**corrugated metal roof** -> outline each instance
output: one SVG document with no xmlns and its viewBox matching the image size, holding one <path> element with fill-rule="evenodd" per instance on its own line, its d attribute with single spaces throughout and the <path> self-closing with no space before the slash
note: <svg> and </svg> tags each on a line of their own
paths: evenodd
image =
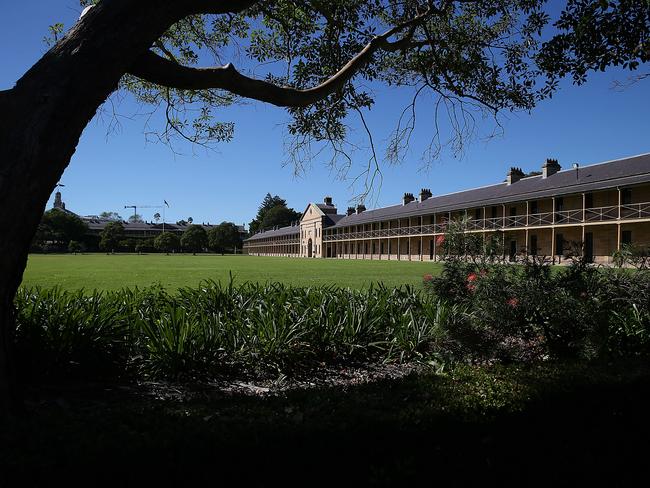
<svg viewBox="0 0 650 488">
<path fill-rule="evenodd" d="M 505 182 L 497 184 L 429 198 L 423 202 L 414 201 L 406 205 L 397 205 L 365 211 L 360 214 L 353 214 L 340 219 L 334 227 L 355 225 L 383 220 L 402 218 L 463 209 L 475 206 L 489 206 L 503 203 L 543 198 L 650 182 L 650 153 L 643 155 L 571 169 L 563 170 L 548 177 L 534 176 L 522 179 L 510 185 Z"/>
</svg>

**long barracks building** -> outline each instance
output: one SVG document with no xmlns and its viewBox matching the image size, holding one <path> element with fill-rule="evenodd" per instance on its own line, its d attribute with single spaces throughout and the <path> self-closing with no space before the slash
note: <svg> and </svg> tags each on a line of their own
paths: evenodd
<svg viewBox="0 0 650 488">
<path fill-rule="evenodd" d="M 417 200 L 411 193 L 405 193 L 401 204 L 367 211 L 363 205 L 348 209 L 345 215 L 339 214 L 328 196 L 323 203 L 309 203 L 299 221 L 291 226 L 257 233 L 244 242 L 244 251 L 251 255 L 327 258 L 425 261 L 440 258 L 439 236 L 443 235 L 448 221 L 465 217 L 468 223 L 467 231 L 487 235 L 498 232 L 503 241 L 505 252 L 511 254 L 535 254 L 553 257 L 554 262 L 562 261 L 570 242 L 580 243 L 582 251 L 587 258 L 600 263 L 610 262 L 613 252 L 625 245 L 650 246 L 650 153 L 633 157 L 563 170 L 556 160 L 546 160 L 539 173 L 527 177 L 520 168 L 511 168 L 504 183 L 433 197 L 429 190 L 422 189 Z"/>
</svg>

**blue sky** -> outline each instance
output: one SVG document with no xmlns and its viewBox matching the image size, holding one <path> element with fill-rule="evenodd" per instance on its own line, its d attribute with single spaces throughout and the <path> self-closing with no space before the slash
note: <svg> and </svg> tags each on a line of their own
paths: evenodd
<svg viewBox="0 0 650 488">
<path fill-rule="evenodd" d="M 140 110 L 127 96 L 118 106 L 120 128 L 113 130 L 108 116 L 98 116 L 89 124 L 62 179 L 64 201 L 71 210 L 84 215 L 117 210 L 125 219 L 132 210 L 123 209 L 125 205 L 156 205 L 168 200 L 167 221 L 174 221 L 192 216 L 195 222 L 219 222 L 225 220 L 248 224 L 266 193 L 278 194 L 299 211 L 310 201 L 319 201 L 328 193 L 343 212 L 361 188 L 336 178 L 326 167 L 327 155 L 315 158 L 305 175 L 294 177 L 292 167 L 283 167 L 285 134 L 284 127 L 289 118 L 283 110 L 256 102 L 223 110 L 223 120 L 236 122 L 235 135 L 233 142 L 220 144 L 214 152 L 179 144 L 174 154 L 167 146 L 146 141 L 144 117 L 131 117 Z M 423 187 L 430 188 L 435 195 L 502 181 L 510 165 L 520 166 L 525 170 L 538 169 L 546 158 L 555 157 L 565 169 L 576 161 L 583 165 L 650 152 L 650 79 L 638 83 L 622 91 L 611 88 L 614 81 L 626 81 L 628 72 L 612 70 L 592 77 L 587 85 L 578 88 L 567 82 L 552 99 L 540 103 L 532 113 L 507 114 L 503 122 L 503 134 L 486 141 L 494 126 L 488 121 L 479 121 L 476 139 L 468 145 L 461 160 L 447 152 L 426 172 L 419 160 L 431 137 L 432 103 L 420 105 L 418 113 L 419 126 L 405 163 L 395 167 L 384 165 L 382 187 L 367 207 L 397 204 L 405 191 L 416 193 Z M 0 1 L 0 89 L 8 89 L 47 50 L 43 40 L 50 24 L 59 21 L 70 27 L 79 14 L 78 0 L 37 0 L 30 2 Z M 408 100 L 409 93 L 372 86 L 377 102 L 366 118 L 380 150 Z M 368 151 L 358 151 L 354 158 L 357 169 L 367 161 Z M 360 143 L 362 134 L 358 126 L 351 140 Z M 142 210 L 143 217 L 150 220 L 155 210 Z M 160 127 L 158 118 L 150 125 Z"/>
</svg>

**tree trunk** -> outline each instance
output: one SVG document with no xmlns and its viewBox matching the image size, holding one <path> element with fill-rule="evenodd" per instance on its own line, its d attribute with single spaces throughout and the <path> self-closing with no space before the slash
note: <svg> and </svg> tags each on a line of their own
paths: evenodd
<svg viewBox="0 0 650 488">
<path fill-rule="evenodd" d="M 98 108 L 117 87 L 120 79 L 134 63 L 175 20 L 175 2 L 116 0 L 104 0 L 88 12 L 85 17 L 8 91 L 0 91 L 0 417 L 18 409 L 21 403 L 17 393 L 12 348 L 15 325 L 13 301 L 26 264 L 29 246 L 50 195 L 73 155 L 82 132 Z"/>
</svg>

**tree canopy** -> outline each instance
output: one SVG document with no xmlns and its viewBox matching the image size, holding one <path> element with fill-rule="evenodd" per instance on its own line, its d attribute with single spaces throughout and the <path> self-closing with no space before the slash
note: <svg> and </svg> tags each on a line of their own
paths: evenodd
<svg viewBox="0 0 650 488">
<path fill-rule="evenodd" d="M 208 231 L 209 246 L 213 251 L 222 253 L 228 251 L 232 251 L 241 248 L 242 244 L 241 236 L 237 225 L 231 222 L 223 222 Z"/>
<path fill-rule="evenodd" d="M 82 241 L 88 230 L 88 228 L 81 218 L 69 212 L 55 208 L 44 213 L 41 222 L 38 227 L 34 240 L 39 246 L 48 243 L 63 249 L 68 247 L 70 241 Z"/>
<path fill-rule="evenodd" d="M 267 193 L 259 207 L 256 217 L 249 223 L 249 231 L 253 233 L 276 225 L 285 226 L 294 221 L 299 220 L 301 214 L 293 209 L 287 208 L 286 200 L 277 195 L 273 196 L 269 193 Z"/>
<path fill-rule="evenodd" d="M 104 219 L 116 221 L 121 221 L 123 220 L 121 216 L 116 212 L 109 211 L 105 211 L 101 213 L 100 212 L 99 218 Z"/>
<path fill-rule="evenodd" d="M 427 109 L 437 128 L 423 157 L 429 163 L 447 146 L 458 154 L 472 135 L 477 117 L 504 111 L 532 109 L 538 101 L 553 94 L 560 78 L 570 73 L 578 84 L 584 82 L 588 71 L 601 70 L 613 64 L 634 70 L 649 58 L 650 3 L 646 0 L 567 0 L 562 10 L 544 0 L 306 0 L 233 0 L 226 2 L 187 0 L 178 17 L 127 72 L 119 85 L 142 102 L 164 111 L 166 125 L 158 133 L 159 139 L 168 143 L 178 139 L 204 144 L 231 140 L 235 124 L 223 119 L 220 108 L 251 98 L 286 108 L 290 114 L 288 160 L 299 170 L 317 154 L 344 175 L 351 169 L 356 145 L 350 142 L 351 127 L 358 126 L 366 133 L 370 161 L 361 168 L 366 188 L 373 183 L 382 159 L 393 163 L 403 160 L 416 123 L 416 107 L 423 100 L 435 100 Z M 364 114 L 375 102 L 369 82 L 410 89 L 414 97 L 399 118 L 383 155 L 378 154 Z M 449 133 L 440 133 L 439 117 L 447 120 Z M 82 6 L 102 2 L 82 0 Z"/>
<path fill-rule="evenodd" d="M 265 213 L 260 227 L 263 229 L 267 229 L 275 227 L 284 227 L 290 225 L 300 219 L 301 213 L 289 208 L 285 206 L 275 206 Z"/>
<path fill-rule="evenodd" d="M 124 236 L 124 228 L 121 222 L 114 221 L 107 224 L 102 231 L 100 235 L 100 241 L 99 245 L 101 250 L 109 252 L 112 252 L 119 249 Z"/>
<path fill-rule="evenodd" d="M 160 251 L 168 253 L 179 249 L 181 245 L 178 237 L 176 234 L 169 232 L 163 232 L 155 238 L 154 243 L 155 248 Z"/>
<path fill-rule="evenodd" d="M 208 237 L 204 228 L 199 225 L 190 225 L 183 233 L 180 240 L 180 243 L 183 249 L 194 253 L 202 251 L 208 244 Z"/>
</svg>

